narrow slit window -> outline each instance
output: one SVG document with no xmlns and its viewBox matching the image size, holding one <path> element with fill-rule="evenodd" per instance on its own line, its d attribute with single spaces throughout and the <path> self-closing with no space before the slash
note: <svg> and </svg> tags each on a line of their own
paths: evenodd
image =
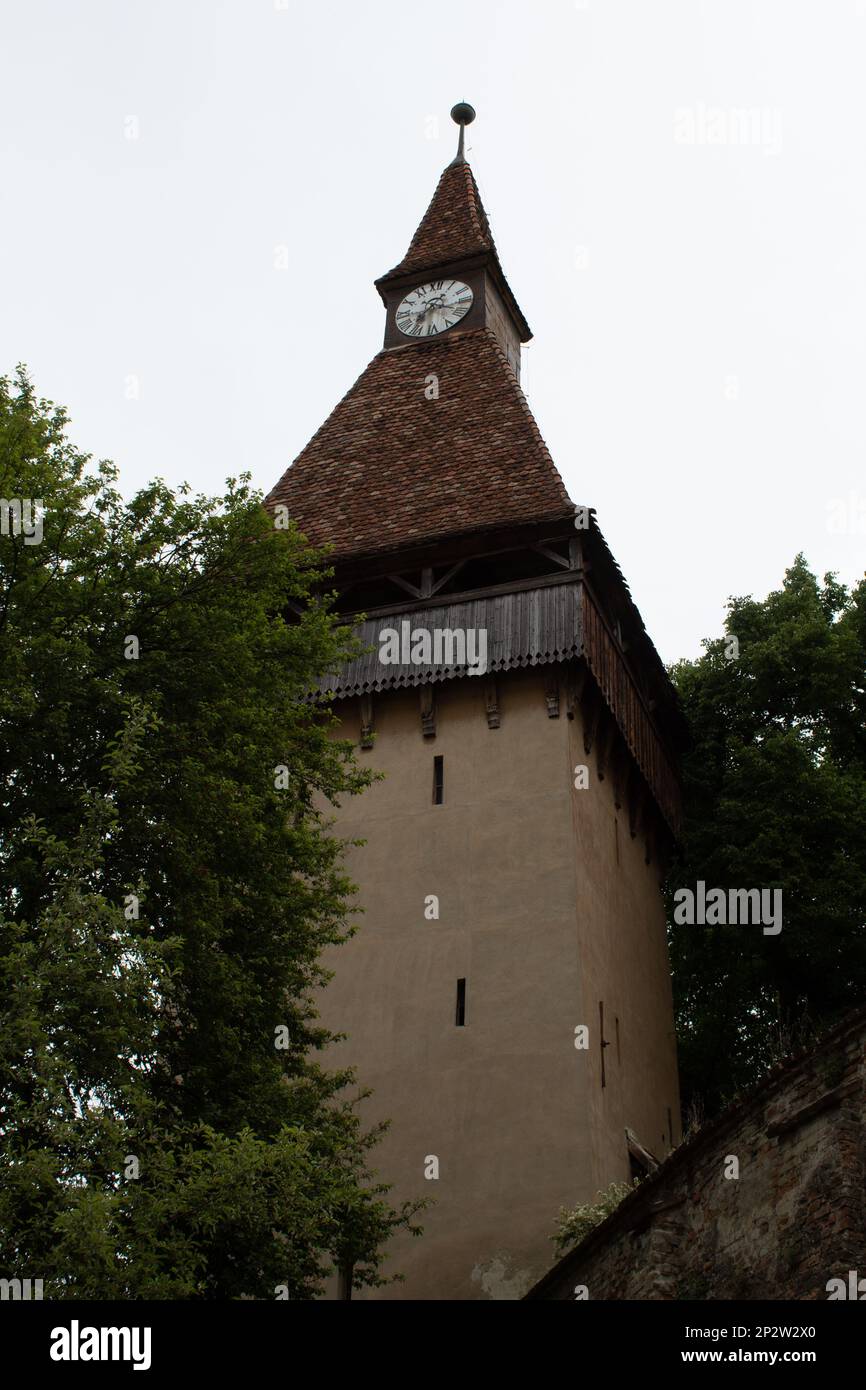
<svg viewBox="0 0 866 1390">
<path fill-rule="evenodd" d="M 444 758 L 441 754 L 434 757 L 433 803 L 438 805 L 443 804 L 444 798 Z"/>
<path fill-rule="evenodd" d="M 466 1017 L 466 982 L 465 977 L 457 980 L 456 1012 L 455 1021 L 457 1026 L 464 1026 Z"/>
<path fill-rule="evenodd" d="M 600 1041 L 601 1063 L 601 1087 L 605 1089 L 606 1083 L 605 1056 L 604 1049 L 609 1045 L 604 1036 L 604 1006 L 602 1000 L 599 1003 L 599 1027 Z"/>
</svg>

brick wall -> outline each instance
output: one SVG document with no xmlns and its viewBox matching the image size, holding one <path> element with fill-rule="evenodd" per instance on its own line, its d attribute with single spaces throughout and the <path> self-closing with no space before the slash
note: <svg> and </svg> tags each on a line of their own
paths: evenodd
<svg viewBox="0 0 866 1390">
<path fill-rule="evenodd" d="M 850 1016 L 813 1049 L 788 1061 L 680 1146 L 651 1177 L 525 1296 L 532 1299 L 565 1299 L 826 1299 L 829 1278 L 848 1280 L 849 1270 L 866 1277 L 866 1016 L 866 1009 Z"/>
</svg>

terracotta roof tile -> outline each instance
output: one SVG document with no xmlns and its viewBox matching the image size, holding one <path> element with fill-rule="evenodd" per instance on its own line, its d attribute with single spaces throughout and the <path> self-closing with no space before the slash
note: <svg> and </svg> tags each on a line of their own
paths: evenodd
<svg viewBox="0 0 866 1390">
<path fill-rule="evenodd" d="M 373 360 L 270 493 L 265 505 L 284 504 L 313 544 L 332 543 L 338 556 L 373 552 L 475 529 L 563 517 L 572 505 L 514 374 L 493 335 L 484 328 L 454 333 L 434 343 L 383 350 Z M 438 377 L 439 399 L 428 400 L 424 382 L 431 372 Z"/>
<path fill-rule="evenodd" d="M 443 172 L 428 208 L 417 229 L 403 260 L 384 276 L 383 280 L 402 274 L 484 252 L 496 253 L 489 224 L 472 171 L 467 162 L 449 164 Z"/>
</svg>

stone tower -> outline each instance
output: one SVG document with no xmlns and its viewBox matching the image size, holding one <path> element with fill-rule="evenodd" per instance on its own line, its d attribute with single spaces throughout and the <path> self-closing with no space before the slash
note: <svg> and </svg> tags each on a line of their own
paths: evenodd
<svg viewBox="0 0 866 1390">
<path fill-rule="evenodd" d="M 361 1104 L 366 1121 L 392 1121 L 375 1159 L 395 1198 L 432 1197 L 421 1239 L 397 1237 L 386 1269 L 406 1276 L 373 1296 L 430 1299 L 517 1298 L 551 1265 L 556 1214 L 649 1164 L 680 1139 L 674 1027 L 660 878 L 678 818 L 677 752 L 682 734 L 674 693 L 591 509 L 571 502 L 519 386 L 520 346 L 531 333 L 502 270 L 475 180 L 463 153 L 463 127 L 475 114 L 464 104 L 454 109 L 461 141 L 401 262 L 375 282 L 385 308 L 384 345 L 267 498 L 285 506 L 314 544 L 332 542 L 340 611 L 365 616 L 358 628 L 370 652 L 326 679 L 347 736 L 385 777 L 340 812 L 338 832 L 367 841 L 348 858 L 364 912 L 357 935 L 327 962 L 336 973 L 321 1002 L 323 1022 L 348 1036 L 327 1060 L 354 1068 L 372 1096 Z"/>
</svg>

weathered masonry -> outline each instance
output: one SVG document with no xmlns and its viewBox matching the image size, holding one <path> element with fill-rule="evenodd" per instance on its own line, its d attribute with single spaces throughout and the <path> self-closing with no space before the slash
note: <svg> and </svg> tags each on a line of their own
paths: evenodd
<svg viewBox="0 0 866 1390">
<path fill-rule="evenodd" d="M 815 1047 L 779 1066 L 767 1079 L 690 1138 L 603 1223 L 529 1292 L 528 1298 L 553 1300 L 670 1299 L 695 1300 L 826 1299 L 863 1282 L 858 1299 L 866 1296 L 866 1013 L 862 1010 L 844 1021 Z"/>
<path fill-rule="evenodd" d="M 520 345 L 531 333 L 504 275 L 461 139 L 472 109 L 461 105 L 459 154 L 444 172 L 404 259 L 376 282 L 385 310 L 384 346 L 274 488 L 267 505 L 284 507 L 314 544 L 332 543 L 339 609 L 358 628 L 369 653 L 323 678 L 348 735 L 385 778 L 339 812 L 338 833 L 367 840 L 348 860 L 365 912 L 358 934 L 327 962 L 337 972 L 320 1006 L 327 1025 L 348 1035 L 330 1060 L 353 1066 L 374 1095 L 363 1104 L 367 1120 L 391 1119 L 378 1166 L 398 1197 L 432 1197 L 421 1240 L 396 1240 L 389 1268 L 407 1276 L 375 1296 L 391 1298 L 518 1298 L 545 1271 L 558 1207 L 585 1199 L 631 1170 L 627 1130 L 659 1156 L 679 1140 L 676 1058 L 660 873 L 680 816 L 677 759 L 683 733 L 674 693 L 592 511 L 570 500 L 519 387 Z M 405 625 L 423 633 L 485 633 L 484 674 L 450 658 L 382 660 L 382 633 Z"/>
</svg>

